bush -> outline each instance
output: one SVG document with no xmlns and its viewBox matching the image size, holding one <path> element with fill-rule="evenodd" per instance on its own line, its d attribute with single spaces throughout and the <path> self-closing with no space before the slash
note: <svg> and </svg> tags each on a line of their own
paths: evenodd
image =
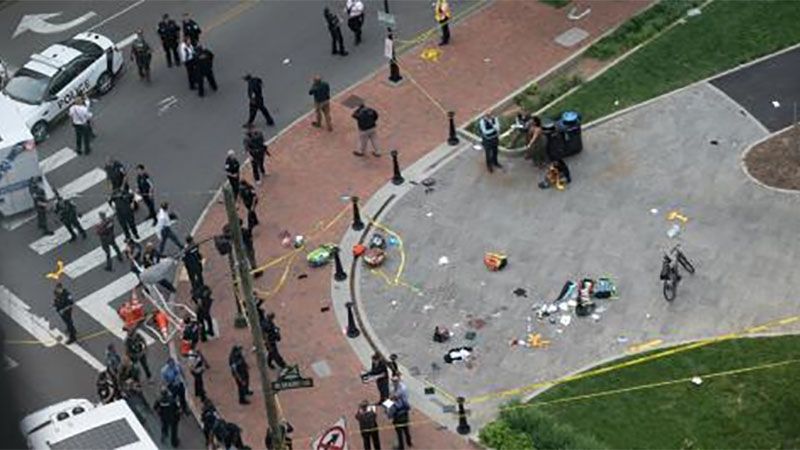
<svg viewBox="0 0 800 450">
<path fill-rule="evenodd" d="M 515 103 L 524 111 L 532 114 L 544 107 L 583 82 L 582 78 L 578 75 L 560 77 L 555 80 L 546 88 L 541 88 L 535 83 L 514 98 Z"/>
<path fill-rule="evenodd" d="M 507 423 L 500 421 L 496 421 L 491 423 L 482 429 L 479 434 L 479 438 L 482 443 L 488 447 L 497 450 L 510 450 L 533 449 L 534 447 L 529 437 L 524 433 L 512 430 Z"/>
<path fill-rule="evenodd" d="M 638 15 L 630 19 L 609 35 L 605 37 L 587 49 L 586 55 L 592 58 L 600 60 L 608 60 L 624 53 L 649 39 L 683 16 L 689 10 L 702 4 L 703 0 L 662 0 L 657 4 Z"/>
</svg>

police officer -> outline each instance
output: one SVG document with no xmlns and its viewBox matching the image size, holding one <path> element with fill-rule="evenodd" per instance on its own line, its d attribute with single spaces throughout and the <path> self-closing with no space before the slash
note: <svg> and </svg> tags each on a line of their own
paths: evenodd
<svg viewBox="0 0 800 450">
<path fill-rule="evenodd" d="M 147 345 L 140 333 L 139 333 L 134 329 L 130 329 L 125 340 L 125 350 L 128 357 L 134 365 L 138 363 L 142 368 L 148 380 L 152 378 L 152 376 L 147 359 Z"/>
<path fill-rule="evenodd" d="M 240 183 L 240 165 L 237 159 L 236 159 L 234 150 L 229 149 L 225 161 L 225 172 L 232 190 L 234 201 L 238 198 Z"/>
<path fill-rule="evenodd" d="M 196 74 L 195 74 L 199 97 L 203 97 L 205 92 L 204 89 L 205 80 L 208 80 L 209 85 L 213 91 L 217 91 L 218 87 L 213 72 L 213 63 L 214 55 L 208 48 L 201 46 L 197 46 L 195 59 L 196 63 Z"/>
<path fill-rule="evenodd" d="M 104 168 L 111 187 L 112 192 L 115 190 L 121 189 L 126 180 L 126 171 L 124 166 L 120 161 L 109 156 L 106 159 L 106 163 Z"/>
<path fill-rule="evenodd" d="M 80 233 L 82 238 L 86 240 L 87 234 L 78 219 L 78 213 L 75 205 L 71 200 L 62 198 L 60 195 L 56 194 L 57 200 L 55 210 L 61 222 L 70 234 L 70 242 L 75 241 L 77 237 L 76 229 Z"/>
<path fill-rule="evenodd" d="M 243 140 L 244 146 L 251 158 L 251 165 L 254 179 L 257 185 L 261 185 L 261 177 L 267 175 L 265 168 L 265 160 L 267 156 L 271 156 L 268 149 L 268 146 L 265 141 L 263 133 L 256 129 L 251 125 L 248 126 L 245 136 Z"/>
<path fill-rule="evenodd" d="M 111 249 L 115 250 L 118 261 L 122 261 L 122 253 L 115 241 L 114 225 L 112 220 L 108 218 L 105 212 L 101 211 L 99 214 L 100 220 L 95 230 L 100 240 L 101 246 L 106 255 L 106 263 L 105 270 L 109 272 L 113 270 L 111 258 Z"/>
<path fill-rule="evenodd" d="M 194 349 L 188 352 L 188 359 L 189 367 L 194 379 L 194 384 L 195 396 L 205 400 L 206 394 L 204 387 L 204 381 L 203 376 L 206 369 L 210 368 L 210 366 L 203 355 L 199 350 Z"/>
<path fill-rule="evenodd" d="M 130 59 L 135 61 L 138 71 L 141 80 L 151 81 L 150 74 L 150 65 L 152 57 L 152 52 L 151 48 L 144 38 L 143 34 L 143 30 L 139 29 L 136 34 L 136 38 L 132 44 Z"/>
<path fill-rule="evenodd" d="M 199 42 L 199 38 L 202 31 L 199 25 L 192 19 L 188 13 L 184 13 L 182 21 L 182 29 L 184 37 L 189 37 L 190 41 L 193 46 L 197 46 Z"/>
<path fill-rule="evenodd" d="M 59 282 L 56 285 L 54 293 L 54 307 L 61 318 L 67 327 L 68 339 L 65 344 L 68 345 L 76 341 L 76 331 L 72 317 L 72 310 L 74 303 L 71 293 Z"/>
<path fill-rule="evenodd" d="M 136 181 L 138 193 L 141 197 L 148 209 L 148 219 L 152 219 L 153 226 L 157 224 L 157 213 L 154 201 L 154 186 L 151 180 L 150 176 L 146 170 L 144 165 L 140 164 L 137 167 L 137 172 Z"/>
<path fill-rule="evenodd" d="M 218 421 L 222 420 L 221 417 L 213 403 L 207 396 L 203 401 L 201 416 L 202 427 L 206 442 L 206 447 L 217 448 L 214 442 L 214 438 L 213 431 Z"/>
<path fill-rule="evenodd" d="M 250 127 L 254 122 L 257 112 L 260 111 L 264 116 L 268 126 L 274 126 L 275 124 L 273 119 L 265 105 L 264 102 L 262 87 L 263 82 L 260 78 L 252 76 L 251 74 L 245 74 L 244 79 L 247 83 L 247 93 L 249 101 L 249 116 L 248 120 L 244 125 L 245 128 Z"/>
<path fill-rule="evenodd" d="M 167 62 L 167 67 L 172 67 L 173 63 L 173 59 L 176 66 L 180 66 L 181 62 L 178 51 L 180 29 L 176 22 L 170 18 L 168 14 L 163 14 L 161 23 L 159 21 L 157 32 L 160 37 Z"/>
<path fill-rule="evenodd" d="M 484 148 L 487 168 L 490 173 L 492 173 L 494 168 L 502 168 L 498 161 L 499 132 L 500 128 L 499 122 L 497 118 L 487 113 L 479 121 L 479 125 L 482 141 L 482 145 Z"/>
<path fill-rule="evenodd" d="M 355 416 L 358 423 L 364 450 L 381 450 L 380 436 L 378 427 L 376 409 L 374 405 L 370 405 L 367 400 L 363 400 L 360 404 Z"/>
<path fill-rule="evenodd" d="M 211 296 L 212 290 L 207 286 L 203 285 L 198 288 L 193 290 L 192 298 L 196 303 L 196 308 L 197 320 L 201 326 L 201 333 L 200 337 L 201 341 L 205 342 L 208 335 L 214 336 L 213 321 L 210 313 L 213 302 L 213 298 Z"/>
<path fill-rule="evenodd" d="M 258 202 L 258 197 L 254 187 L 244 180 L 240 180 L 240 195 L 243 203 L 247 211 L 247 227 L 252 230 L 259 222 L 255 209 Z"/>
<path fill-rule="evenodd" d="M 180 409 L 177 401 L 175 397 L 166 386 L 162 386 L 159 399 L 154 404 L 154 410 L 158 413 L 161 423 L 161 442 L 164 443 L 169 435 L 171 439 L 171 445 L 176 448 L 179 444 L 178 431 L 178 425 L 180 417 Z"/>
<path fill-rule="evenodd" d="M 51 235 L 54 233 L 48 228 L 47 217 L 47 209 L 49 205 L 44 189 L 39 184 L 35 178 L 30 178 L 28 187 L 30 195 L 31 195 L 37 218 L 37 227 L 41 230 L 44 235 Z"/>
<path fill-rule="evenodd" d="M 195 243 L 192 236 L 188 235 L 186 238 L 186 246 L 184 250 L 182 260 L 185 266 L 193 290 L 198 289 L 204 285 L 203 274 L 203 257 L 200 251 L 199 245 Z"/>
<path fill-rule="evenodd" d="M 271 312 L 266 314 L 265 320 L 262 321 L 262 330 L 265 336 L 266 346 L 268 353 L 268 358 L 267 362 L 270 368 L 275 369 L 275 364 L 282 369 L 286 369 L 287 365 L 278 350 L 278 343 L 281 339 L 280 328 L 275 323 L 275 314 Z"/>
<path fill-rule="evenodd" d="M 161 371 L 161 376 L 169 391 L 177 400 L 180 404 L 180 408 L 184 413 L 189 414 L 185 393 L 185 386 L 183 372 L 181 368 L 171 356 L 162 368 Z"/>
<path fill-rule="evenodd" d="M 135 221 L 134 213 L 132 205 L 134 200 L 133 195 L 130 191 L 122 189 L 115 189 L 111 195 L 108 203 L 115 209 L 117 218 L 120 225 L 126 238 L 130 240 L 132 235 L 136 240 L 140 240 Z"/>
<path fill-rule="evenodd" d="M 194 90 L 196 86 L 197 71 L 196 68 L 196 48 L 192 45 L 188 36 L 185 36 L 179 47 L 181 57 L 181 61 L 185 64 L 190 90 Z"/>
<path fill-rule="evenodd" d="M 249 404 L 250 402 L 246 397 L 254 393 L 249 388 L 249 368 L 242 351 L 242 347 L 238 344 L 233 346 L 229 355 L 229 364 L 232 374 L 237 386 L 239 402 L 241 404 Z"/>
<path fill-rule="evenodd" d="M 334 55 L 338 54 L 342 56 L 345 56 L 349 54 L 344 47 L 343 38 L 341 30 L 341 19 L 326 6 L 324 9 L 324 15 L 332 41 L 332 54 Z"/>
</svg>

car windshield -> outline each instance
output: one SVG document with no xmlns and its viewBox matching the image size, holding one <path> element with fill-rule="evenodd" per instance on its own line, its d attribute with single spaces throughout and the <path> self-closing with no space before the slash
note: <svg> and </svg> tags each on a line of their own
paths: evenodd
<svg viewBox="0 0 800 450">
<path fill-rule="evenodd" d="M 92 42 L 84 40 L 76 39 L 68 39 L 70 40 L 63 41 L 62 44 L 63 45 L 73 48 L 83 53 L 90 55 L 96 59 L 103 54 L 103 49 L 98 45 Z"/>
<path fill-rule="evenodd" d="M 15 100 L 30 104 L 37 104 L 41 102 L 43 98 L 49 83 L 49 78 L 43 74 L 28 69 L 22 68 L 11 78 L 3 90 L 4 93 Z"/>
</svg>

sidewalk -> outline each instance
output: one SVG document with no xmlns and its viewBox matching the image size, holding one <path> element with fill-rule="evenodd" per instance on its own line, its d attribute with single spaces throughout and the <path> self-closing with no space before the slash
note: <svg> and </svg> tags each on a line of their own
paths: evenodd
<svg viewBox="0 0 800 450">
<path fill-rule="evenodd" d="M 513 91 L 575 53 L 579 47 L 563 48 L 552 40 L 571 27 L 580 27 L 590 33 L 584 45 L 646 6 L 647 2 L 611 1 L 593 2 L 591 15 L 577 22 L 566 19 L 568 8 L 557 10 L 533 0 L 525 2 L 498 1 L 451 27 L 453 36 L 437 63 L 420 59 L 422 48 L 433 47 L 438 36 L 405 54 L 399 61 L 406 81 L 398 87 L 388 86 L 384 70 L 338 96 L 330 102 L 335 129 L 333 133 L 310 127 L 310 117 L 292 126 L 271 145 L 270 176 L 260 188 L 261 201 L 258 208 L 261 224 L 255 231 L 257 259 L 262 265 L 289 251 L 280 246 L 280 231 L 311 236 L 350 204 L 341 200 L 342 195 L 356 195 L 365 200 L 391 177 L 390 149 L 398 149 L 403 168 L 438 146 L 447 136 L 447 121 L 442 111 L 410 80 L 408 74 L 445 108 L 457 111 L 456 121 L 463 124 Z M 361 399 L 378 400 L 374 383 L 363 385 L 358 376 L 364 369 L 350 347 L 332 311 L 321 312 L 321 307 L 330 305 L 330 266 L 316 270 L 308 267 L 301 252 L 290 267 L 280 263 L 255 282 L 258 289 L 267 293 L 280 284 L 280 290 L 266 301 L 266 309 L 274 311 L 282 333 L 281 351 L 289 364 L 299 364 L 303 377 L 314 377 L 315 388 L 280 392 L 279 399 L 283 414 L 294 426 L 295 449 L 308 448 L 316 435 L 345 415 L 351 448 L 362 448 L 354 413 Z M 252 403 L 246 407 L 238 405 L 235 386 L 226 362 L 229 350 L 236 341 L 250 347 L 249 331 L 232 328 L 235 310 L 226 260 L 207 247 L 206 281 L 214 291 L 215 304 L 212 313 L 221 326 L 222 337 L 204 344 L 202 349 L 212 366 L 205 377 L 209 395 L 225 418 L 243 427 L 245 444 L 262 449 L 267 429 L 254 355 L 246 354 L 251 367 Z M 379 111 L 379 141 L 385 156 L 358 158 L 352 155 L 358 138 L 350 108 L 341 104 L 354 94 Z M 412 417 L 412 434 L 416 448 L 467 448 L 471 444 L 416 413 Z M 349 210 L 306 245 L 311 249 L 324 242 L 337 242 L 352 219 Z M 198 231 L 196 240 L 218 233 L 226 221 L 224 207 L 213 204 Z M 389 422 L 382 416 L 382 446 L 389 449 L 395 439 Z M 182 282 L 179 289 L 187 302 L 188 283 Z M 382 341 L 391 348 L 391 336 L 381 336 Z"/>
</svg>

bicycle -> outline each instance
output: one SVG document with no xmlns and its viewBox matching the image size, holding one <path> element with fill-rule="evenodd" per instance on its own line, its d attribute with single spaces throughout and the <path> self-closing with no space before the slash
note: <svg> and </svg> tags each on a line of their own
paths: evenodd
<svg viewBox="0 0 800 450">
<path fill-rule="evenodd" d="M 690 274 L 694 274 L 695 270 L 694 266 L 680 249 L 678 244 L 668 253 L 676 255 L 673 259 L 665 252 L 662 262 L 662 268 L 660 277 L 663 281 L 663 294 L 666 300 L 670 302 L 675 299 L 678 285 L 682 278 L 680 274 L 679 266 L 681 266 Z"/>
</svg>

